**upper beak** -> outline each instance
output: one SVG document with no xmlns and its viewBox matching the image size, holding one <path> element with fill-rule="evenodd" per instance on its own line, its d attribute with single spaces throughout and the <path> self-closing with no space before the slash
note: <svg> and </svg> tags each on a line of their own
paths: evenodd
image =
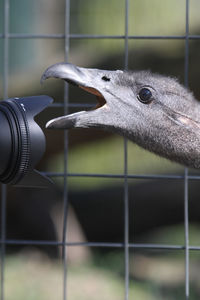
<svg viewBox="0 0 200 300">
<path fill-rule="evenodd" d="M 116 71 L 110 71 L 94 69 L 81 68 L 69 63 L 58 63 L 49 67 L 43 74 L 41 78 L 41 84 L 45 80 L 51 77 L 63 79 L 68 82 L 78 86 L 91 93 L 97 96 L 99 104 L 97 105 L 96 109 L 89 111 L 83 111 L 66 116 L 60 117 L 49 121 L 46 125 L 47 128 L 55 128 L 68 129 L 74 127 L 89 127 L 85 124 L 83 122 L 79 122 L 84 114 L 85 122 L 87 123 L 91 121 L 92 123 L 92 116 L 94 120 L 95 119 L 97 108 L 102 108 L 107 104 L 105 98 L 104 92 L 107 81 L 111 81 L 110 80 L 111 75 Z"/>
<path fill-rule="evenodd" d="M 58 63 L 56 64 L 55 64 L 46 69 L 41 78 L 41 83 L 43 83 L 43 81 L 49 78 L 60 78 L 75 84 L 85 86 L 85 84 L 89 84 L 90 79 L 88 75 L 87 77 L 87 72 L 83 70 L 88 70 L 86 69 L 80 68 L 72 64 L 68 63 Z"/>
</svg>

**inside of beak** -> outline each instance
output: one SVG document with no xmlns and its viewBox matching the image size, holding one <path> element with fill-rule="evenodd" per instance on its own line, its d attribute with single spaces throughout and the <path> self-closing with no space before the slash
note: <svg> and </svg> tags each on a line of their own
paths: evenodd
<svg viewBox="0 0 200 300">
<path fill-rule="evenodd" d="M 78 86 L 82 89 L 96 96 L 97 96 L 98 103 L 95 108 L 96 109 L 100 107 L 101 107 L 106 104 L 106 101 L 102 94 L 97 90 L 95 88 L 80 86 Z"/>
</svg>

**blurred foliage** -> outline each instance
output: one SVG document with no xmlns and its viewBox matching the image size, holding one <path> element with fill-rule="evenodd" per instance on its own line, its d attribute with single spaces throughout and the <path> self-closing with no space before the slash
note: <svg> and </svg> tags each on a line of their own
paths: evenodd
<svg viewBox="0 0 200 300">
<path fill-rule="evenodd" d="M 130 1 L 129 14 L 129 35 L 184 35 L 185 31 L 185 2 L 181 0 L 169 0 L 164 2 L 157 0 Z M 77 0 L 71 1 L 70 20 L 70 31 L 72 34 L 117 35 L 123 36 L 125 32 L 125 1 L 117 0 L 112 0 L 108 1 L 104 0 Z M 41 73 L 41 66 L 46 67 L 50 64 L 64 59 L 64 40 L 54 40 L 51 41 L 39 39 L 24 39 L 20 38 L 19 40 L 11 39 L 9 55 L 10 57 L 10 77 L 15 76 L 17 81 L 13 88 L 17 88 L 19 76 L 23 78 L 20 82 L 23 89 L 31 88 L 31 81 L 37 80 Z M 58 3 L 52 0 L 20 1 L 12 0 L 10 4 L 9 27 L 11 33 L 24 34 L 63 34 L 65 31 L 65 1 L 62 0 Z M 70 60 L 74 63 L 80 63 L 86 65 L 93 65 L 105 56 L 123 53 L 124 49 L 124 42 L 120 43 L 117 39 L 101 39 L 99 44 L 99 39 L 78 39 L 75 44 L 71 40 L 70 55 Z M 196 0 L 190 1 L 190 34 L 196 34 L 199 30 L 199 16 L 200 2 Z M 167 46 L 160 44 L 159 48 L 155 47 L 154 40 L 149 40 L 149 47 L 157 52 L 162 51 L 165 55 L 174 54 L 178 50 L 177 46 L 179 41 L 175 40 Z M 0 7 L 0 33 L 4 32 L 4 1 L 0 0 Z M 140 43 L 129 43 L 129 50 L 146 47 L 146 40 L 141 40 Z M 0 57 L 3 57 L 3 49 L 0 45 Z M 25 74 L 27 71 L 31 77 L 30 82 Z M 96 51 L 100 47 L 101 51 L 95 56 Z M 0 71 L 4 62 L 0 60 Z M 0 43 L 4 43 L 2 39 Z"/>
<path fill-rule="evenodd" d="M 129 291 L 130 299 L 134 298 L 142 300 L 151 300 L 155 299 L 172 300 L 180 300 L 184 299 L 185 288 L 184 283 L 184 269 L 185 259 L 183 250 L 160 251 L 158 250 L 143 250 L 135 249 L 134 252 L 130 249 L 130 282 Z M 60 261 L 54 260 L 49 260 L 45 255 L 38 252 L 33 248 L 25 251 L 20 252 L 16 255 L 7 257 L 5 265 L 5 299 L 10 300 L 14 299 L 27 300 L 37 299 L 40 300 L 62 299 L 63 295 L 63 267 Z M 120 300 L 124 298 L 125 285 L 124 282 L 124 257 L 123 250 L 115 250 L 103 254 L 98 250 L 94 250 L 92 259 L 78 264 L 74 263 L 68 265 L 67 274 L 67 295 L 70 300 L 99 300 L 101 299 Z M 193 251 L 190 256 L 190 299 L 194 300 L 199 299 L 200 295 L 198 272 L 200 264 L 199 255 Z M 171 227 L 163 231 L 167 234 L 176 236 L 179 231 L 179 227 Z M 192 235 L 198 239 L 199 233 L 191 226 Z"/>
<path fill-rule="evenodd" d="M 112 136 L 106 139 L 87 143 L 88 144 L 82 144 L 69 150 L 68 155 L 68 173 L 107 174 L 123 174 L 124 170 L 124 141 L 122 137 Z M 128 173 L 138 175 L 145 174 L 161 174 L 183 171 L 183 167 L 168 160 L 159 157 L 152 153 L 148 152 L 129 141 L 128 142 Z M 104 178 L 99 178 L 91 184 L 91 178 L 85 178 L 85 180 L 78 180 L 74 181 L 69 179 L 69 184 L 71 188 L 81 188 L 91 189 L 102 186 L 116 184 L 116 179 L 105 180 Z M 50 171 L 64 172 L 63 153 L 60 154 L 54 155 L 48 165 L 49 172 Z M 62 180 L 55 179 L 57 183 L 62 184 Z"/>
<path fill-rule="evenodd" d="M 36 299 L 40 300 L 62 299 L 63 291 L 63 270 L 61 264 L 47 260 L 45 257 L 38 257 L 33 254 L 33 256 L 20 255 L 18 256 L 9 257 L 6 262 L 5 298 L 8 300 L 16 299 L 14 300 L 29 300 Z M 124 290 L 124 284 L 122 279 L 116 274 L 110 270 L 99 269 L 91 263 L 86 264 L 73 267 L 69 267 L 68 272 L 67 294 L 69 299 L 74 300 L 101 300 L 106 299 L 120 300 L 123 298 Z M 149 295 L 148 291 L 144 291 L 141 287 L 136 285 L 134 288 L 134 295 L 136 295 L 138 299 L 154 299 Z M 133 295 L 133 289 L 130 290 L 130 295 Z"/>
</svg>

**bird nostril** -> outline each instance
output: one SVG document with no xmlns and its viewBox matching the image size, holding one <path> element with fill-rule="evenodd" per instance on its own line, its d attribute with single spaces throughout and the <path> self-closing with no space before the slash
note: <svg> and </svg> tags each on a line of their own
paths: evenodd
<svg viewBox="0 0 200 300">
<path fill-rule="evenodd" d="M 102 80 L 106 81 L 110 81 L 110 78 L 106 77 L 108 76 L 104 76 L 103 75 Z"/>
</svg>

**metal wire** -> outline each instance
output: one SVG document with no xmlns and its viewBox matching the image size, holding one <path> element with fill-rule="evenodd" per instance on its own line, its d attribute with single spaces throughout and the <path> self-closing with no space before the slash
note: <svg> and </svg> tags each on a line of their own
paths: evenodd
<svg viewBox="0 0 200 300">
<path fill-rule="evenodd" d="M 151 40 L 162 40 L 160 39 L 169 40 L 185 40 L 187 37 L 189 40 L 193 40 L 200 39 L 200 35 L 188 35 L 186 38 L 186 35 L 128 35 L 126 38 L 126 35 L 105 35 L 85 34 L 69 34 L 68 37 L 70 39 L 120 39 L 124 40 L 125 38 L 132 39 L 137 39 L 142 40 L 140 39 Z M 67 35 L 63 34 L 24 34 L 14 33 L 10 33 L 6 36 L 10 39 L 65 39 Z M 5 34 L 0 34 L 0 38 L 5 38 Z"/>
<path fill-rule="evenodd" d="M 128 177 L 127 179 L 128 171 L 128 149 L 127 144 L 128 142 L 126 138 L 124 138 L 124 254 L 125 274 L 125 300 L 129 300 L 129 205 L 128 184 Z M 129 14 L 129 0 L 125 0 L 125 36 L 124 43 L 125 41 L 124 47 L 125 45 L 124 52 L 124 69 L 128 71 L 128 44 Z"/>
<path fill-rule="evenodd" d="M 63 205 L 64 209 L 63 226 L 63 236 L 62 241 L 24 240 L 6 239 L 6 201 L 7 197 L 6 186 L 2 184 L 1 199 L 1 231 L 0 242 L 1 250 L 0 255 L 1 259 L 0 300 L 5 300 L 4 289 L 4 282 L 6 245 L 16 245 L 61 246 L 63 255 L 63 299 L 67 300 L 67 248 L 80 246 L 87 247 L 99 247 L 120 248 L 124 250 L 124 281 L 125 285 L 124 299 L 129 300 L 129 249 L 142 249 L 166 251 L 184 251 L 185 255 L 185 299 L 189 299 L 189 251 L 200 251 L 200 246 L 189 245 L 189 228 L 188 205 L 188 181 L 200 180 L 200 176 L 188 174 L 188 169 L 185 169 L 184 175 L 179 175 L 169 174 L 165 175 L 155 174 L 145 174 L 141 175 L 133 174 L 128 174 L 128 164 L 127 139 L 124 140 L 124 172 L 121 174 L 69 173 L 67 166 L 68 139 L 67 132 L 64 133 L 64 172 L 43 172 L 43 174 L 52 177 L 62 177 L 64 182 L 63 187 Z M 124 243 L 109 243 L 89 242 L 79 243 L 67 241 L 67 223 L 68 201 L 68 190 L 67 177 L 82 177 L 124 179 Z M 128 179 L 177 180 L 181 180 L 184 184 L 184 223 L 185 241 L 184 245 L 177 245 L 129 243 L 129 206 Z M 128 46 L 129 40 L 185 40 L 185 67 L 184 71 L 185 79 L 185 85 L 188 86 L 189 63 L 189 40 L 200 40 L 200 35 L 189 35 L 189 0 L 186 0 L 185 31 L 185 35 L 129 35 L 129 0 L 124 0 L 125 6 L 125 26 L 124 35 L 104 35 L 82 34 L 72 34 L 70 31 L 70 0 L 65 0 L 65 30 L 64 34 L 35 34 L 9 33 L 9 0 L 4 0 L 4 32 L 0 35 L 0 39 L 4 40 L 4 63 L 3 82 L 4 98 L 8 98 L 8 77 L 9 55 L 9 39 L 63 39 L 65 47 L 65 60 L 68 61 L 71 39 L 119 39 L 124 40 L 124 69 L 128 70 Z M 69 107 L 91 107 L 91 104 L 69 103 L 68 90 L 68 86 L 66 83 L 64 93 L 64 103 L 55 103 L 50 106 L 55 107 L 63 107 L 65 114 Z"/>
<path fill-rule="evenodd" d="M 67 236 L 67 224 L 68 204 L 68 200 L 67 179 L 67 164 L 68 142 L 68 134 L 66 130 L 64 133 L 64 172 L 65 174 L 63 178 L 64 180 L 64 207 L 63 228 L 63 245 L 62 249 L 63 251 L 63 269 L 64 273 L 63 280 L 63 299 L 66 300 L 67 298 L 67 246 L 66 242 Z M 70 40 L 69 36 L 70 32 L 70 0 L 66 0 L 65 3 L 66 8 L 65 9 L 65 61 L 69 61 L 68 60 L 70 45 Z M 69 84 L 65 83 L 64 96 L 64 114 L 67 114 L 68 110 L 68 106 L 69 94 L 68 85 Z"/>
<path fill-rule="evenodd" d="M 1 281 L 0 285 L 1 289 L 0 294 L 1 300 L 4 300 L 4 282 L 5 266 L 6 242 L 6 210 L 7 194 L 7 190 L 6 186 L 2 183 L 1 190 L 1 250 L 0 254 L 1 260 Z M 9 0 L 4 0 L 4 56 L 3 77 L 3 95 L 5 99 L 8 97 L 8 75 L 9 55 L 9 40 L 8 36 L 9 30 Z"/>
<path fill-rule="evenodd" d="M 97 247 L 120 248 L 124 248 L 124 243 L 120 243 L 90 242 L 66 242 L 64 243 L 60 241 L 54 241 L 34 240 L 22 240 L 6 239 L 2 242 L 0 239 L 0 244 L 4 243 L 7 245 L 19 245 L 50 246 L 76 246 Z M 184 245 L 169 245 L 165 244 L 135 243 L 128 243 L 128 248 L 131 249 L 141 249 L 162 250 L 181 250 L 185 251 L 185 249 L 186 249 Z M 200 246 L 188 246 L 188 249 L 191 250 L 196 251 L 200 250 Z"/>
<path fill-rule="evenodd" d="M 143 175 L 131 174 L 126 176 L 129 179 L 147 179 L 170 180 L 183 180 L 185 179 L 185 175 L 167 175 L 157 174 Z M 105 178 L 120 179 L 124 179 L 125 177 L 125 175 L 123 174 L 103 174 L 97 173 L 99 174 L 93 173 L 67 173 L 66 175 L 69 177 L 88 177 Z M 48 172 L 40 172 L 43 174 L 50 177 L 63 177 L 64 175 L 64 173 Z M 190 175 L 187 176 L 188 180 L 200 180 L 200 176 Z"/>
<path fill-rule="evenodd" d="M 185 168 L 184 177 L 184 221 L 185 241 L 185 296 L 186 300 L 189 299 L 189 222 L 188 201 L 188 170 L 189 169 Z M 186 34 L 185 41 L 185 68 L 184 72 L 185 82 L 185 86 L 188 87 L 189 64 L 189 13 L 189 0 L 186 0 L 186 4 L 185 25 L 185 36 Z"/>
</svg>

